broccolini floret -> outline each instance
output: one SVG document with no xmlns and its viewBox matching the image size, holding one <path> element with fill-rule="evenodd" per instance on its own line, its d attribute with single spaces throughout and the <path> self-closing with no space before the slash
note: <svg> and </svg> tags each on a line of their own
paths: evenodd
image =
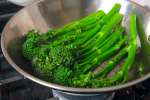
<svg viewBox="0 0 150 100">
<path fill-rule="evenodd" d="M 38 53 L 36 55 L 32 60 L 32 64 L 37 74 L 44 79 L 49 80 L 53 79 L 52 78 L 52 74 L 53 75 L 52 71 L 55 67 L 51 64 L 51 60 L 52 61 L 49 55 L 49 51 L 48 51 L 44 48 L 45 49 L 42 48 L 40 49 L 39 49 Z"/>
<path fill-rule="evenodd" d="M 22 50 L 24 57 L 25 57 L 30 60 L 32 59 L 35 54 L 36 54 L 39 49 L 37 43 L 39 41 L 40 35 L 38 34 L 39 33 L 33 30 L 31 30 L 31 32 L 30 30 L 26 36 L 26 40 L 23 44 L 22 46 Z"/>
<path fill-rule="evenodd" d="M 53 65 L 58 66 L 62 66 L 60 65 L 65 66 L 70 68 L 73 67 L 75 59 L 75 55 L 73 55 L 73 51 L 66 47 L 62 45 L 57 45 L 59 46 L 50 46 L 49 49 L 49 56 L 51 57 Z"/>
<path fill-rule="evenodd" d="M 72 55 L 71 50 L 68 49 L 62 46 L 57 46 L 53 47 L 52 44 L 48 44 L 50 45 L 42 45 L 39 50 L 38 52 L 33 59 L 32 64 L 36 67 L 34 67 L 39 74 L 40 75 L 43 77 L 48 77 L 45 79 L 49 79 L 50 80 L 51 78 L 55 80 L 55 76 L 56 78 L 58 74 L 57 73 L 61 72 L 65 74 L 65 70 L 62 69 L 66 69 L 65 68 L 65 67 L 68 67 L 68 70 L 72 68 L 70 67 L 73 67 L 74 61 L 75 61 L 73 56 Z M 56 73 L 56 68 L 57 69 L 61 69 L 59 70 L 57 70 L 58 72 Z M 64 68 L 62 68 L 59 66 L 65 66 Z M 64 71 L 60 71 L 62 70 L 63 70 Z M 54 79 L 53 77 L 54 74 Z M 54 70 L 55 72 L 53 72 Z"/>
<path fill-rule="evenodd" d="M 54 71 L 54 73 L 52 81 L 55 83 L 63 85 L 69 85 L 70 84 L 72 80 L 71 79 L 73 72 L 72 74 L 72 70 L 69 69 L 69 68 L 61 66 L 57 67 Z"/>
</svg>

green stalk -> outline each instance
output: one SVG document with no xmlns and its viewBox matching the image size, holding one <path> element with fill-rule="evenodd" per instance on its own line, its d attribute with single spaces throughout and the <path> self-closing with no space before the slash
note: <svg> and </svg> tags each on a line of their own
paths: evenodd
<svg viewBox="0 0 150 100">
<path fill-rule="evenodd" d="M 92 68 L 93 70 L 96 66 L 97 68 L 97 65 L 101 64 L 103 61 L 107 59 L 119 50 L 122 45 L 124 44 L 127 39 L 126 35 L 123 39 L 122 39 L 116 44 L 111 48 L 110 49 L 106 51 L 101 54 L 98 54 L 96 55 L 92 58 L 84 62 L 79 64 L 78 67 L 79 68 L 85 69 L 83 71 L 83 73 L 85 73 L 91 69 Z"/>
<path fill-rule="evenodd" d="M 111 41 L 114 36 L 114 33 L 110 33 L 112 34 L 107 38 L 103 41 L 105 42 L 102 42 L 100 45 L 99 43 L 99 48 L 100 48 L 105 45 L 108 41 Z M 90 50 L 90 49 L 87 50 L 83 48 L 82 51 L 83 52 L 86 52 Z M 88 42 L 89 42 L 89 41 L 88 40 Z M 86 51 L 84 51 L 84 50 L 85 50 Z"/>
<path fill-rule="evenodd" d="M 86 17 L 81 19 L 77 21 L 75 21 L 64 26 L 64 27 L 56 29 L 55 33 L 54 34 L 54 35 L 58 35 L 59 33 L 59 35 L 63 33 L 64 34 L 65 34 L 72 30 L 75 30 L 84 28 L 89 25 L 97 22 L 100 18 L 104 16 L 105 14 L 101 9 L 100 11 L 93 13 L 90 15 L 86 16 Z"/>
<path fill-rule="evenodd" d="M 121 50 L 119 52 L 114 58 L 111 59 L 113 60 L 109 60 L 102 70 L 99 70 L 101 71 L 95 74 L 95 78 L 102 77 L 106 77 L 109 72 L 113 70 L 113 69 L 121 60 L 127 53 L 128 51 L 127 52 L 127 47 L 126 47 Z"/>
<path fill-rule="evenodd" d="M 117 13 L 116 13 L 109 22 L 105 25 L 103 27 L 100 32 L 99 32 L 95 35 L 96 39 L 95 37 L 93 41 L 93 38 L 92 41 L 88 43 L 82 44 L 84 45 L 80 48 L 84 48 L 83 51 L 86 51 L 94 46 L 97 47 L 98 47 L 98 45 L 102 43 L 110 34 L 113 30 L 113 28 L 115 28 L 121 21 L 123 17 L 121 14 Z"/>
<path fill-rule="evenodd" d="M 110 19 L 117 13 L 118 13 L 121 7 L 121 5 L 117 3 L 113 6 L 113 7 L 109 12 L 108 14 L 103 17 L 100 21 L 100 25 L 105 25 L 103 24 L 109 23 Z M 96 36 L 92 37 L 87 43 L 83 44 L 82 48 L 83 46 L 83 48 L 86 47 L 91 43 L 98 37 Z M 89 48 L 90 48 L 90 47 L 89 46 Z"/>
<path fill-rule="evenodd" d="M 76 38 L 78 39 L 74 40 L 76 41 L 74 42 L 67 46 L 71 47 L 75 47 L 78 46 L 83 43 L 87 41 L 88 41 L 88 39 L 94 35 L 99 31 L 101 26 L 98 24 L 96 27 L 88 31 L 86 31 Z"/>
<path fill-rule="evenodd" d="M 83 51 L 83 56 L 85 57 L 89 57 L 91 54 L 91 57 L 93 53 L 98 50 L 100 54 L 101 53 L 104 52 L 106 50 L 110 47 L 117 41 L 118 41 L 118 40 L 122 35 L 123 31 L 124 33 L 124 28 L 122 27 L 118 27 L 120 28 L 117 28 L 115 32 L 111 34 L 113 35 L 109 36 L 112 38 L 108 41 L 101 47 L 101 44 L 103 44 L 103 42 L 96 46 L 92 47 L 93 48 L 86 52 Z M 105 41 L 104 40 L 104 42 L 105 42 Z"/>
<path fill-rule="evenodd" d="M 82 37 L 80 36 L 84 37 L 82 36 L 87 35 L 88 31 L 92 30 L 92 28 L 96 26 L 97 23 L 96 23 L 93 25 L 94 24 L 87 26 L 89 28 L 83 31 L 83 33 L 80 29 L 72 31 L 71 31 L 66 34 L 56 37 L 57 39 L 57 41 L 53 41 L 55 42 L 52 44 L 57 45 L 58 45 L 65 42 L 65 41 L 68 42 L 70 42 L 67 44 L 71 44 L 70 43 L 76 41 L 78 37 Z"/>
<path fill-rule="evenodd" d="M 90 33 L 88 31 L 92 30 L 93 27 L 98 26 L 97 23 L 98 25 L 98 21 L 92 24 L 89 24 L 89 25 L 85 22 L 88 21 L 86 17 L 86 21 L 85 19 L 81 20 L 78 22 L 77 21 L 78 26 L 74 27 L 76 26 L 71 26 L 77 29 L 75 30 L 74 30 L 67 32 L 62 35 L 60 35 L 56 36 L 56 37 L 58 41 L 54 41 L 54 45 L 57 45 L 64 42 L 65 41 L 73 41 L 77 40 L 77 37 L 84 37 L 88 34 L 86 33 Z M 97 16 L 92 16 L 94 17 L 98 17 L 100 21 L 100 19 L 104 16 L 104 13 L 101 11 L 100 10 Z M 91 32 L 90 34 L 92 34 Z"/>
<path fill-rule="evenodd" d="M 81 54 L 84 56 L 81 56 L 85 58 L 80 60 L 82 61 L 79 62 L 84 62 L 91 59 L 92 58 L 93 58 L 98 55 L 99 55 L 104 52 L 110 47 L 114 44 L 115 44 L 115 41 L 116 43 L 118 39 L 123 37 L 122 36 L 121 33 L 125 30 L 122 28 L 118 28 L 115 33 L 112 34 L 112 36 L 109 36 L 112 38 L 108 41 L 107 41 L 105 45 L 104 45 L 100 48 L 96 47 L 98 48 L 94 48 L 94 47 L 90 50 L 89 51 L 84 53 L 85 54 Z M 100 43 L 99 45 L 101 45 Z"/>
<path fill-rule="evenodd" d="M 137 46 L 136 35 L 137 31 L 136 24 L 136 16 L 137 15 L 133 14 L 131 15 L 130 16 L 130 43 L 128 57 L 126 61 L 125 62 L 125 63 L 122 68 L 123 68 L 123 73 L 125 76 L 125 78 L 127 78 L 128 72 L 135 58 Z"/>
<path fill-rule="evenodd" d="M 111 18 L 114 13 L 118 12 L 120 8 L 120 5 L 118 4 L 116 4 L 107 15 L 107 17 L 106 17 L 103 15 L 105 15 L 104 12 L 100 11 L 98 11 L 100 12 L 96 14 L 98 15 L 94 14 L 86 18 L 84 18 L 78 22 L 77 21 L 75 26 L 75 24 L 72 25 L 71 23 L 72 29 L 69 24 L 69 26 L 72 30 L 74 26 L 75 28 L 76 26 L 76 30 L 78 26 L 78 30 L 76 31 L 79 31 L 74 33 L 79 33 L 77 34 L 81 33 L 81 26 L 85 28 L 83 29 L 89 29 L 87 27 L 90 25 L 85 24 L 88 22 L 88 24 L 90 19 L 94 19 L 95 18 L 96 19 L 100 19 L 102 18 L 102 22 L 103 21 L 104 21 L 108 18 Z M 79 39 L 76 40 L 78 41 L 71 45 L 71 46 L 83 44 L 84 43 L 88 41 L 86 40 L 89 40 L 93 35 L 94 37 L 95 31 L 94 33 L 90 32 L 92 33 L 88 32 L 83 32 L 85 33 L 87 33 L 80 36 L 79 35 Z M 65 37 L 63 37 L 67 40 L 68 37 L 69 39 L 69 35 L 67 33 Z M 70 37 L 76 39 L 76 36 L 75 36 Z M 101 17 L 103 17 L 104 16 L 104 18 L 104 19 Z M 85 41 L 80 41 L 83 40 Z M 60 43 L 62 42 L 61 40 Z M 93 18 L 91 17 L 95 17 Z M 84 26 L 88 26 L 86 27 Z M 69 30 L 68 28 L 67 30 Z M 57 44 L 59 44 L 58 42 Z M 87 38 L 84 38 L 85 37 Z"/>
<path fill-rule="evenodd" d="M 107 15 L 107 16 L 104 17 L 100 22 L 100 23 L 104 24 L 109 21 L 110 21 L 111 17 L 116 13 L 118 13 L 121 7 L 121 5 L 117 3 L 112 7 L 112 8 Z"/>
<path fill-rule="evenodd" d="M 75 21 L 66 25 L 63 27 L 56 29 L 51 30 L 49 31 L 45 34 L 43 34 L 42 39 L 44 35 L 44 38 L 45 40 L 55 38 L 56 40 L 56 37 L 59 41 L 53 44 L 57 44 L 55 45 L 62 43 L 64 39 L 70 39 L 70 37 L 70 36 L 75 37 L 73 36 L 71 35 L 78 35 L 85 31 L 89 30 L 97 25 L 99 21 L 105 14 L 104 12 L 100 10 L 100 11 L 93 13 L 90 15 L 77 21 Z"/>
<path fill-rule="evenodd" d="M 113 84 L 121 81 L 126 81 L 127 79 L 129 70 L 131 66 L 134 61 L 136 53 L 137 46 L 136 37 L 137 30 L 136 25 L 136 15 L 132 14 L 131 16 L 130 14 L 130 42 L 128 48 L 128 56 L 126 60 L 125 61 L 125 62 L 119 72 L 115 75 L 107 79 Z"/>
</svg>

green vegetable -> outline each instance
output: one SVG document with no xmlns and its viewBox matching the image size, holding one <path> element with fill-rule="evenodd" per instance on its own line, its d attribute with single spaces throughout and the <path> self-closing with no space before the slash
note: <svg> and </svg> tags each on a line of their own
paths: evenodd
<svg viewBox="0 0 150 100">
<path fill-rule="evenodd" d="M 52 80 L 53 74 L 52 70 L 56 67 L 52 65 L 50 61 L 51 61 L 51 58 L 49 56 L 49 51 L 48 51 L 45 49 L 41 48 L 38 52 L 36 56 L 32 59 L 32 64 L 34 67 L 35 71 L 38 75 L 39 76 L 44 79 L 48 81 L 48 80 Z"/>
<path fill-rule="evenodd" d="M 102 77 L 100 76 L 106 77 L 108 73 L 112 71 L 114 67 L 118 64 L 127 53 L 127 47 L 126 47 L 121 50 L 119 52 L 111 61 L 110 59 L 101 71 L 100 69 L 100 73 L 99 71 L 95 76 L 96 77 Z"/>
<path fill-rule="evenodd" d="M 121 6 L 120 4 L 115 4 L 111 10 L 108 12 L 108 14 L 106 15 L 100 20 L 100 24 L 102 27 L 103 25 L 108 23 L 108 25 L 107 26 L 104 26 L 104 28 L 103 29 L 107 29 L 107 27 L 110 27 L 111 28 L 111 24 L 109 24 L 110 22 L 111 21 L 112 23 L 114 22 L 112 20 L 108 20 L 111 19 L 112 17 L 114 18 L 113 20 L 115 20 L 115 18 L 117 19 L 116 17 L 113 17 L 115 14 L 119 12 Z M 89 43 L 93 43 L 93 41 L 98 40 L 96 38 L 99 37 L 99 34 L 98 35 L 96 35 L 93 37 L 83 45 L 81 46 L 84 48 L 88 46 L 90 48 L 93 45 Z M 119 18 L 118 18 L 118 21 L 119 21 Z M 115 21 L 114 21 L 115 22 Z M 104 30 L 105 31 L 105 30 Z M 109 30 L 108 31 L 109 31 Z M 90 45 L 90 46 L 89 46 Z"/>
<path fill-rule="evenodd" d="M 105 24 L 107 25 L 104 25 L 100 31 L 101 32 L 98 32 L 95 36 L 94 38 L 93 36 L 92 42 L 91 42 L 88 44 L 86 44 L 86 48 L 84 45 L 83 49 L 84 47 L 84 51 L 89 51 L 89 49 L 93 47 L 93 46 L 98 47 L 98 45 L 102 43 L 109 35 L 111 32 L 112 34 L 113 28 L 114 28 L 118 25 L 116 24 L 119 24 L 123 17 L 121 14 L 117 13 L 116 13 L 108 23 Z M 95 39 L 96 37 L 96 41 Z"/>
<path fill-rule="evenodd" d="M 24 42 L 22 46 L 22 50 L 24 57 L 26 57 L 28 59 L 32 59 L 33 57 L 37 52 L 39 48 L 38 49 L 37 42 L 39 41 L 40 35 L 38 33 L 33 30 L 31 31 L 29 31 L 26 37 L 26 41 Z"/>
<path fill-rule="evenodd" d="M 136 35 L 137 31 L 136 24 L 137 26 L 136 21 L 136 16 L 137 15 L 134 14 L 130 15 L 130 40 L 129 49 L 128 56 L 125 62 L 125 63 L 122 68 L 123 74 L 123 75 L 125 78 L 126 80 L 127 78 L 127 76 L 130 68 L 135 58 L 137 46 Z"/>
<path fill-rule="evenodd" d="M 65 85 L 69 85 L 71 82 L 71 75 L 73 74 L 71 70 L 65 67 L 59 66 L 61 67 L 58 67 L 55 69 L 53 74 L 54 74 L 53 78 L 53 82 L 58 84 Z"/>
<path fill-rule="evenodd" d="M 105 51 L 106 52 L 101 53 L 97 52 L 96 53 L 93 57 L 89 57 L 92 59 L 89 59 L 80 64 L 79 67 L 84 69 L 83 73 L 85 73 L 92 68 L 92 69 L 96 67 L 94 66 L 98 66 L 97 65 L 102 63 L 100 62 L 102 62 L 110 57 L 116 52 L 119 50 L 122 45 L 126 42 L 127 38 L 128 37 L 125 37 L 122 39 L 116 44 L 111 48 L 110 49 Z M 100 56 L 97 56 L 98 55 Z"/>
<path fill-rule="evenodd" d="M 88 31 L 83 32 L 81 36 L 80 34 L 78 37 L 78 39 L 75 39 L 77 40 L 70 45 L 74 46 L 78 46 L 84 44 L 87 40 L 88 42 L 88 39 L 94 35 L 99 31 L 101 26 L 99 25 L 96 26 L 96 27 Z"/>
<path fill-rule="evenodd" d="M 64 34 L 62 35 L 67 34 L 71 31 L 74 30 L 85 30 L 89 28 L 88 24 L 89 25 L 92 25 L 93 23 L 97 23 L 97 22 L 101 17 L 105 15 L 105 13 L 104 12 L 100 10 L 100 11 L 93 13 L 90 15 L 78 21 L 73 22 L 68 24 L 61 28 L 57 29 L 56 30 L 54 33 L 54 35 L 59 35 Z"/>
<path fill-rule="evenodd" d="M 105 17 L 104 16 L 100 22 L 101 23 L 105 24 L 107 22 L 111 19 L 112 15 L 113 17 L 115 13 L 118 13 L 121 7 L 121 5 L 117 3 L 116 3 Z"/>
<path fill-rule="evenodd" d="M 83 37 L 89 33 L 91 33 L 91 35 L 95 33 L 91 32 L 92 31 L 93 30 L 95 29 L 95 32 L 100 29 L 99 21 L 105 14 L 103 11 L 96 12 L 99 13 L 95 16 L 92 16 L 92 20 L 93 19 L 98 17 L 100 19 L 98 20 L 93 24 L 89 24 L 88 26 L 87 22 L 89 23 L 88 21 L 89 17 L 82 19 L 78 21 L 74 22 L 73 26 L 70 26 L 76 30 L 70 29 L 71 28 L 67 25 L 68 26 L 65 26 L 68 31 L 63 34 L 64 35 L 58 34 L 56 36 L 56 37 L 58 41 L 54 41 L 53 45 L 54 43 L 54 45 L 58 45 L 64 42 L 64 40 L 66 45 L 66 43 L 69 44 L 73 42 L 77 39 L 79 38 L 77 37 Z M 93 27 L 97 27 L 96 28 L 92 29 Z M 58 32 L 61 30 L 57 31 Z"/>
<path fill-rule="evenodd" d="M 71 50 L 60 45 L 60 46 L 53 47 L 52 45 L 46 45 L 42 46 L 37 54 L 33 59 L 32 63 L 35 67 L 35 70 L 36 68 L 38 73 L 45 73 L 45 75 L 43 74 L 41 75 L 47 76 L 51 77 L 52 76 L 52 72 L 54 68 L 55 69 L 60 66 L 64 66 L 68 68 L 68 69 L 72 69 L 71 68 L 74 64 L 75 60 L 73 55 L 71 54 L 73 54 Z"/>
<path fill-rule="evenodd" d="M 120 4 L 115 4 L 108 14 L 106 14 L 101 10 L 97 12 L 91 14 L 79 20 L 70 23 L 60 28 L 50 30 L 46 33 L 40 33 L 39 31 L 33 30 L 28 32 L 22 45 L 22 53 L 24 57 L 30 61 L 35 72 L 39 77 L 47 81 L 55 83 L 62 85 L 76 87 L 101 87 L 115 85 L 123 81 L 127 78 L 128 72 L 133 61 L 136 53 L 136 37 L 135 39 L 136 33 L 136 19 L 135 15 L 131 15 L 130 30 L 131 28 L 130 35 L 130 42 L 127 41 L 128 39 L 127 35 L 124 34 L 124 29 L 121 25 L 121 21 L 124 15 L 119 14 Z M 116 74 L 110 77 L 107 77 L 109 72 L 111 72 L 119 63 L 123 58 L 125 62 Z M 99 71 L 95 74 L 95 70 L 98 66 L 102 67 L 104 62 L 106 62 L 105 66 Z M 127 58 L 124 57 L 128 54 Z"/>
<path fill-rule="evenodd" d="M 107 78 L 99 80 L 97 80 L 93 81 L 94 86 L 109 86 L 117 84 L 123 81 L 126 81 L 127 79 L 128 73 L 131 66 L 134 60 L 136 53 L 137 46 L 136 37 L 137 28 L 136 27 L 136 16 L 137 15 L 134 14 L 130 15 L 130 41 L 129 45 L 126 49 L 128 53 L 128 56 L 124 63 L 122 67 L 114 76 Z"/>
<path fill-rule="evenodd" d="M 90 55 L 95 54 L 92 52 L 97 52 L 101 53 L 105 51 L 109 48 L 115 43 L 117 42 L 115 41 L 118 41 L 121 37 L 123 35 L 120 35 L 124 32 L 124 28 L 121 27 L 117 28 L 115 32 L 111 34 L 113 35 L 109 36 L 111 37 L 108 42 L 107 40 L 105 44 L 102 44 L 105 42 L 101 43 L 100 43 L 95 46 L 93 46 L 93 48 L 82 55 L 85 57 L 88 55 Z M 109 38 L 109 37 L 108 36 L 108 38 Z M 101 47 L 101 45 L 102 45 L 102 46 Z"/>
</svg>

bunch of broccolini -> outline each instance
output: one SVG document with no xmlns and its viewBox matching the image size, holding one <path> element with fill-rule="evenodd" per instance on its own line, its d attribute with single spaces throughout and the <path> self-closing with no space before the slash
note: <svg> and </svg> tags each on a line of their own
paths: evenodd
<svg viewBox="0 0 150 100">
<path fill-rule="evenodd" d="M 136 16 L 132 14 L 130 17 L 130 39 L 125 32 L 124 28 L 120 25 L 123 18 L 123 15 L 119 13 L 120 8 L 120 4 L 115 4 L 113 8 L 106 14 L 101 10 L 97 12 L 91 14 L 77 21 L 75 21 L 57 29 L 53 29 L 44 34 L 40 34 L 38 31 L 34 30 L 29 31 L 25 38 L 25 40 L 22 46 L 22 52 L 25 58 L 31 61 L 36 73 L 42 78 L 48 81 L 59 84 L 68 86 L 77 87 L 102 87 L 115 85 L 126 80 L 127 78 L 128 72 L 132 63 L 133 63 L 137 48 L 136 43 Z M 117 73 L 113 75 L 108 77 L 108 75 L 114 68 L 120 64 L 121 61 L 122 63 Z M 101 67 L 101 69 L 97 71 L 97 67 Z"/>
</svg>

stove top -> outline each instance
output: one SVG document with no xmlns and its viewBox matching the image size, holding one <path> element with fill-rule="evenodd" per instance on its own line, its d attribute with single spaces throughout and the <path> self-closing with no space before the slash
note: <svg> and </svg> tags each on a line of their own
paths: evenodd
<svg viewBox="0 0 150 100">
<path fill-rule="evenodd" d="M 54 100 L 51 89 L 48 88 L 40 85 L 29 80 L 24 77 L 18 73 L 8 64 L 3 55 L 1 49 L 0 50 L 0 100 Z M 126 89 L 120 90 L 116 92 L 113 100 L 150 100 L 150 79 L 149 79 L 145 81 L 132 87 Z M 22 8 L 22 7 L 14 5 L 10 3 L 6 0 L 0 0 L 0 33 L 1 33 L 6 23 L 16 12 Z M 40 92 L 41 91 L 43 92 Z"/>
</svg>

